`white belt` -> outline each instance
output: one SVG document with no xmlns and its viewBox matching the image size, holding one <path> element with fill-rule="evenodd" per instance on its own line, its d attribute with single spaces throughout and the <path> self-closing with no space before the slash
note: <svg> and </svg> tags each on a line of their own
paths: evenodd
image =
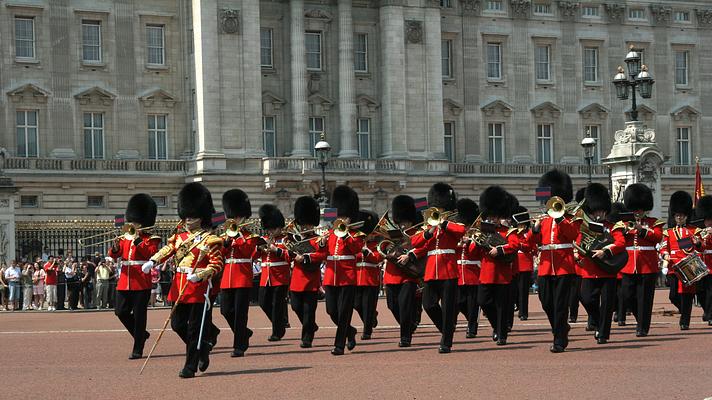
<svg viewBox="0 0 712 400">
<path fill-rule="evenodd" d="M 630 247 L 626 247 L 626 250 L 635 251 L 635 250 L 640 251 L 656 251 L 656 248 L 653 246 L 628 246 Z"/>
<path fill-rule="evenodd" d="M 438 249 L 436 250 L 428 251 L 427 254 L 427 256 L 439 255 L 450 254 L 455 254 L 455 250 L 453 249 Z"/>
<path fill-rule="evenodd" d="M 370 267 L 374 268 L 378 267 L 378 264 L 369 263 L 365 262 L 360 262 L 356 264 L 358 268 L 359 267 Z"/>
<path fill-rule="evenodd" d="M 553 250 L 562 249 L 573 248 L 573 245 L 569 243 L 565 243 L 567 244 L 550 244 L 542 246 L 538 249 L 543 250 Z"/>
<path fill-rule="evenodd" d="M 327 260 L 332 261 L 352 260 L 355 260 L 355 256 L 351 255 L 339 255 L 331 256 L 331 255 L 327 257 Z"/>
<path fill-rule="evenodd" d="M 261 265 L 263 267 L 272 267 L 283 266 L 288 265 L 288 263 L 283 261 L 279 261 L 277 262 L 262 262 Z"/>
<path fill-rule="evenodd" d="M 136 265 L 142 265 L 148 261 L 133 260 L 129 260 L 131 261 L 122 261 L 122 265 L 129 265 L 127 266 Z"/>
<path fill-rule="evenodd" d="M 252 263 L 252 259 L 244 258 L 229 258 L 225 259 L 225 264 L 237 264 L 248 263 Z"/>
<path fill-rule="evenodd" d="M 481 265 L 481 263 L 480 261 L 470 260 L 457 260 L 457 264 L 460 265 Z"/>
<path fill-rule="evenodd" d="M 194 273 L 196 273 L 200 271 L 205 270 L 205 268 L 195 268 L 195 270 L 194 271 L 192 267 L 177 267 L 175 272 L 187 274 Z"/>
<path fill-rule="evenodd" d="M 704 250 L 703 254 L 712 254 L 712 250 Z"/>
</svg>

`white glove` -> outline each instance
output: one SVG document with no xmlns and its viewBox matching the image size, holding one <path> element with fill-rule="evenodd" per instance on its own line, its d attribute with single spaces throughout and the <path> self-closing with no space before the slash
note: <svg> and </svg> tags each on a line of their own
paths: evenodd
<svg viewBox="0 0 712 400">
<path fill-rule="evenodd" d="M 187 279 L 191 282 L 195 283 L 200 281 L 201 279 L 198 275 L 193 273 L 189 273 L 187 277 Z"/>
<path fill-rule="evenodd" d="M 663 275 L 667 275 L 668 271 L 668 267 L 666 266 L 662 268 L 662 273 Z"/>
<path fill-rule="evenodd" d="M 149 274 L 154 265 L 154 261 L 150 260 L 148 261 L 142 265 L 142 272 L 146 274 Z"/>
</svg>

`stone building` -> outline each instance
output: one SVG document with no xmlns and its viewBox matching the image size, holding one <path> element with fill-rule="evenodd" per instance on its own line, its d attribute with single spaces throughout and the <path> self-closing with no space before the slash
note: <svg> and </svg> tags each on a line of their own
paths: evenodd
<svg viewBox="0 0 712 400">
<path fill-rule="evenodd" d="M 186 181 L 205 181 L 217 200 L 227 188 L 241 187 L 249 193 L 254 207 L 272 201 L 287 211 L 298 196 L 319 191 L 320 173 L 311 151 L 322 133 L 332 146 L 332 158 L 327 168 L 328 187 L 347 182 L 358 189 L 363 205 L 384 212 L 393 196 L 401 193 L 423 196 L 434 181 L 450 181 L 461 195 L 477 197 L 486 185 L 502 184 L 532 207 L 537 177 L 554 165 L 570 172 L 577 186 L 585 184 L 587 172 L 580 143 L 587 130 L 598 142 L 592 170 L 594 181 L 608 183 L 608 168 L 599 164 L 611 148 L 615 131 L 623 128 L 631 103 L 617 100 L 610 81 L 631 45 L 638 49 L 656 82 L 652 98 L 640 104 L 640 120 L 656 131 L 658 145 L 670 158 L 660 171 L 664 200 L 675 189 L 693 190 L 694 156 L 700 156 L 704 175 L 709 177 L 712 154 L 703 150 L 712 144 L 712 97 L 712 4 L 706 1 L 406 0 L 146 0 L 8 0 L 0 2 L 0 127 L 0 147 L 6 147 L 5 171 L 17 187 L 14 216 L 18 224 L 54 219 L 107 219 L 122 212 L 130 195 L 140 191 L 154 195 L 162 218 L 175 217 L 176 192 Z"/>
</svg>

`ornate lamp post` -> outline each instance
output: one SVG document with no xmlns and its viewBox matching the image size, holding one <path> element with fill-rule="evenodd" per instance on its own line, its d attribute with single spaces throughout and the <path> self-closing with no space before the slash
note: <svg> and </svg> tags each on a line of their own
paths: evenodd
<svg viewBox="0 0 712 400">
<path fill-rule="evenodd" d="M 641 58 L 639 53 L 631 46 L 629 53 L 625 57 L 625 61 L 628 71 L 627 77 L 625 71 L 620 65 L 618 68 L 618 72 L 614 77 L 613 81 L 618 99 L 623 100 L 627 100 L 632 91 L 631 121 L 637 121 L 638 115 L 637 106 L 636 89 L 639 90 L 641 97 L 646 98 L 650 98 L 652 93 L 652 87 L 654 81 L 648 71 L 647 66 L 641 64 Z"/>
<path fill-rule="evenodd" d="M 319 202 L 321 207 L 324 208 L 327 206 L 328 200 L 326 189 L 326 180 L 325 169 L 329 162 L 331 147 L 329 143 L 325 139 L 324 133 L 322 133 L 319 141 L 316 143 L 314 148 L 318 163 L 321 168 L 322 174 L 321 188 L 319 196 Z"/>
<path fill-rule="evenodd" d="M 592 180 L 592 160 L 594 157 L 594 153 L 596 144 L 596 140 L 590 136 L 590 130 L 586 130 L 586 135 L 581 142 L 581 146 L 583 147 L 584 151 L 584 157 L 586 161 L 587 165 L 588 183 L 590 184 Z"/>
</svg>

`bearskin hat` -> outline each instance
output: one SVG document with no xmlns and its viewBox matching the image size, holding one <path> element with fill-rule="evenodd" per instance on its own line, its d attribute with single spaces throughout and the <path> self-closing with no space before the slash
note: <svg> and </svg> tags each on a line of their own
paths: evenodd
<svg viewBox="0 0 712 400">
<path fill-rule="evenodd" d="M 154 225 L 155 223 L 157 211 L 157 205 L 150 195 L 143 193 L 139 193 L 132 196 L 128 202 L 125 214 L 125 218 L 126 222 L 131 222 L 140 224 L 143 227 L 149 227 Z"/>
<path fill-rule="evenodd" d="M 689 193 L 685 191 L 676 191 L 671 195 L 669 204 L 668 213 L 670 217 L 674 217 L 675 214 L 684 214 L 688 216 L 688 219 L 692 214 L 693 200 Z"/>
<path fill-rule="evenodd" d="M 359 210 L 358 221 L 363 221 L 364 225 L 358 229 L 362 232 L 367 235 L 373 232 L 379 220 L 379 216 L 375 212 L 367 210 Z"/>
<path fill-rule="evenodd" d="M 608 214 L 611 210 L 611 199 L 607 188 L 603 185 L 599 183 L 591 183 L 586 188 L 584 197 L 585 201 L 582 207 L 587 214 L 590 214 L 597 211 L 604 211 Z"/>
<path fill-rule="evenodd" d="M 511 215 L 511 196 L 502 187 L 494 185 L 496 186 L 491 186 L 485 189 L 480 196 L 480 211 L 483 216 L 490 216 L 507 217 Z"/>
<path fill-rule="evenodd" d="M 232 218 L 241 217 L 246 219 L 250 217 L 252 213 L 249 199 L 246 193 L 239 189 L 232 189 L 224 193 L 222 197 L 222 205 L 226 218 Z"/>
<path fill-rule="evenodd" d="M 320 210 L 318 202 L 313 197 L 307 196 L 302 196 L 297 199 L 294 205 L 294 217 L 296 224 L 303 225 L 318 226 L 320 221 Z"/>
<path fill-rule="evenodd" d="M 414 224 L 419 223 L 422 219 L 422 214 L 418 213 L 415 205 L 415 201 L 411 196 L 405 195 L 399 195 L 393 198 L 391 206 L 392 219 L 397 225 L 406 221 Z"/>
<path fill-rule="evenodd" d="M 476 219 L 479 213 L 479 208 L 476 202 L 468 198 L 461 198 L 456 202 L 456 207 L 458 214 L 458 221 L 466 225 L 471 225 Z"/>
<path fill-rule="evenodd" d="M 638 210 L 649 211 L 653 209 L 653 195 L 651 190 L 647 185 L 640 183 L 634 183 L 627 187 L 624 192 L 624 203 L 627 210 L 632 212 Z"/>
<path fill-rule="evenodd" d="M 573 190 L 570 176 L 564 172 L 556 169 L 552 169 L 541 176 L 538 183 L 539 187 L 551 187 L 551 196 L 557 196 L 562 198 L 565 203 L 569 203 L 573 198 Z"/>
<path fill-rule="evenodd" d="M 456 207 L 456 202 L 457 198 L 454 190 L 450 185 L 439 181 L 430 187 L 427 197 L 428 205 L 431 207 L 437 207 L 442 209 L 445 211 L 453 211 Z"/>
<path fill-rule="evenodd" d="M 261 223 L 263 229 L 268 229 L 283 228 L 285 225 L 285 219 L 283 215 L 279 209 L 275 206 L 271 204 L 265 204 L 260 207 L 258 212 Z"/>
<path fill-rule="evenodd" d="M 178 195 L 178 214 L 181 219 L 192 218 L 200 218 L 202 227 L 208 229 L 211 225 L 211 219 L 215 211 L 211 194 L 205 186 L 198 182 L 192 182 L 185 185 L 180 191 Z"/>
<path fill-rule="evenodd" d="M 607 216 L 608 222 L 615 224 L 621 220 L 621 214 L 628 211 L 625 206 L 622 202 L 615 202 L 611 204 L 611 210 Z"/>
<path fill-rule="evenodd" d="M 353 220 L 358 219 L 359 207 L 359 201 L 358 194 L 351 188 L 345 185 L 340 185 L 335 188 L 332 194 L 331 205 L 332 207 L 337 209 L 337 217 L 347 217 Z"/>
<path fill-rule="evenodd" d="M 575 194 L 574 199 L 575 202 L 580 203 L 585 197 L 586 187 L 581 187 L 583 188 L 578 189 Z"/>
<path fill-rule="evenodd" d="M 697 203 L 695 210 L 696 218 L 701 219 L 712 219 L 712 195 L 705 195 L 700 198 Z"/>
</svg>

